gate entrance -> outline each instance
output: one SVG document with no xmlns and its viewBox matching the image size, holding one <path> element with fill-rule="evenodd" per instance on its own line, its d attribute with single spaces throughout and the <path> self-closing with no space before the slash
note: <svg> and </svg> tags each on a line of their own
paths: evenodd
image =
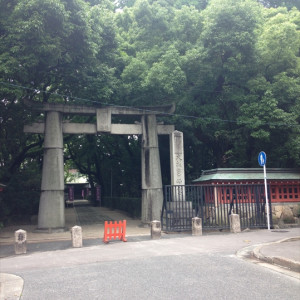
<svg viewBox="0 0 300 300">
<path fill-rule="evenodd" d="M 44 144 L 44 152 L 42 176 L 41 191 L 38 220 L 38 229 L 60 228 L 64 228 L 65 224 L 64 205 L 64 180 L 63 147 L 63 134 L 95 134 L 104 132 L 111 134 L 142 135 L 142 160 L 141 172 L 142 186 L 142 223 L 149 223 L 153 220 L 160 220 L 163 201 L 163 194 L 161 172 L 158 143 L 158 134 L 166 134 L 171 136 L 174 131 L 174 125 L 166 125 L 158 124 L 156 120 L 157 115 L 166 115 L 174 112 L 176 106 L 172 105 L 155 107 L 139 108 L 132 108 L 112 106 L 103 107 L 83 106 L 53 103 L 42 103 L 27 101 L 24 103 L 33 110 L 41 111 L 45 113 L 45 123 L 35 123 L 24 126 L 24 133 L 36 133 L 45 135 Z M 77 115 L 96 116 L 96 123 L 67 123 L 63 122 L 63 115 Z M 112 115 L 128 115 L 140 117 L 140 121 L 135 124 L 112 124 Z"/>
<path fill-rule="evenodd" d="M 267 228 L 267 217 L 265 207 L 265 192 L 264 185 L 252 184 L 243 184 L 225 185 L 197 185 L 175 186 L 165 186 L 163 207 L 161 219 L 162 223 L 162 229 L 168 231 L 190 231 L 192 227 L 192 217 L 198 217 L 202 219 L 202 225 L 203 229 L 230 229 L 229 219 L 229 215 L 233 213 L 239 214 L 241 223 L 241 228 Z M 271 202 L 269 211 L 271 212 Z"/>
</svg>

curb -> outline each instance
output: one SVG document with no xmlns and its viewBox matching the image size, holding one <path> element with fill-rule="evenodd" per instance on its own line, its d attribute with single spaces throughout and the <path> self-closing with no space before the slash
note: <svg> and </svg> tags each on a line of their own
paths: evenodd
<svg viewBox="0 0 300 300">
<path fill-rule="evenodd" d="M 0 273 L 0 283 L 1 287 L 0 292 L 0 299 L 4 299 L 19 300 L 22 295 L 23 288 L 24 284 L 24 280 L 20 277 L 12 274 L 4 273 Z"/>
<path fill-rule="evenodd" d="M 300 237 L 296 237 L 294 238 L 289 238 L 285 239 L 275 242 L 263 244 L 258 246 L 259 247 L 254 248 L 252 253 L 254 257 L 264 262 L 282 267 L 286 268 L 292 271 L 294 271 L 300 273 L 300 262 L 286 258 L 279 256 L 269 257 L 271 256 L 265 256 L 259 251 L 264 247 L 270 245 L 286 242 L 298 240 L 300 239 Z"/>
<path fill-rule="evenodd" d="M 30 239 L 26 240 L 26 243 L 29 244 L 46 243 L 53 242 L 61 242 L 68 241 L 72 242 L 72 239 L 70 234 L 70 237 L 59 237 L 41 238 L 40 239 L 38 238 Z M 83 240 L 90 240 L 99 239 L 103 239 L 103 235 L 101 234 L 93 235 L 87 235 L 83 237 Z M 3 246 L 14 246 L 15 242 L 14 240 L 9 240 L 11 241 L 1 241 L 0 243 L 0 247 Z M 126 237 L 130 237 L 149 236 L 150 238 L 150 231 L 148 235 L 148 233 L 128 234 L 126 232 Z"/>
</svg>

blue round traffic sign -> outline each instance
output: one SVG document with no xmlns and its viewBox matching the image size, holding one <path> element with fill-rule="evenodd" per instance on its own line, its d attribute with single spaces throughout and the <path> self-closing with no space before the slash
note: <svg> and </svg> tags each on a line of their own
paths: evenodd
<svg viewBox="0 0 300 300">
<path fill-rule="evenodd" d="M 263 151 L 261 151 L 258 156 L 258 162 L 260 166 L 264 166 L 266 163 L 266 158 L 267 160 L 266 155 L 267 154 Z"/>
</svg>

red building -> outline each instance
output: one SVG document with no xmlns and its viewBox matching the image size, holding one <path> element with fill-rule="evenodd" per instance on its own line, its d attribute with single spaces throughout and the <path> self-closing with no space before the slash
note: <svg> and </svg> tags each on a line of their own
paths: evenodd
<svg viewBox="0 0 300 300">
<path fill-rule="evenodd" d="M 271 168 L 267 170 L 267 183 L 269 187 L 270 194 L 268 197 L 272 203 L 291 202 L 300 202 L 300 169 L 280 169 Z M 248 184 L 249 186 L 253 184 L 264 184 L 264 179 L 263 168 L 218 168 L 220 169 L 205 170 L 199 178 L 193 181 L 196 185 L 211 185 L 215 186 Z M 235 188 L 234 186 L 227 186 L 226 190 L 222 188 L 218 189 L 218 199 L 222 199 L 222 203 L 226 203 L 229 199 L 232 199 L 232 194 Z M 247 199 L 251 198 L 251 190 L 247 191 L 245 189 L 243 192 L 245 196 L 241 198 Z"/>
</svg>

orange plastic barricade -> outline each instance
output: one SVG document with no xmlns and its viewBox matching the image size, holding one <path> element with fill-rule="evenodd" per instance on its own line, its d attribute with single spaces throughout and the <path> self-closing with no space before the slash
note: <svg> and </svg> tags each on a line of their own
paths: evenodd
<svg viewBox="0 0 300 300">
<path fill-rule="evenodd" d="M 127 242 L 127 239 L 125 238 L 126 232 L 126 220 L 122 220 L 124 221 L 114 221 L 116 222 L 109 221 L 111 222 L 105 221 L 104 235 L 103 240 L 104 243 L 108 243 L 110 241 L 109 240 L 118 238 L 124 242 Z"/>
</svg>

